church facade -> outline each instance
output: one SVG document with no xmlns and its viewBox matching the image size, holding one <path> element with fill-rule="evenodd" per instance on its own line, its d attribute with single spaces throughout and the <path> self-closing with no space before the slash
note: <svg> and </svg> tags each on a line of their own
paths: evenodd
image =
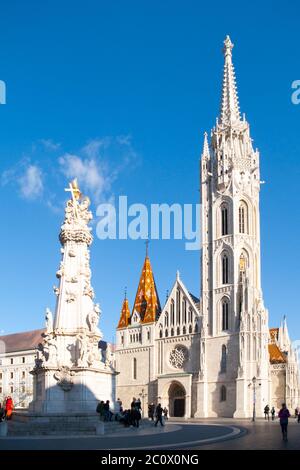
<svg viewBox="0 0 300 470">
<path fill-rule="evenodd" d="M 201 296 L 200 301 L 188 291 L 178 273 L 165 305 L 161 309 L 150 260 L 147 253 L 132 311 L 130 311 L 128 299 L 124 299 L 116 337 L 117 396 L 122 400 L 125 406 L 129 406 L 133 396 L 141 398 L 145 414 L 148 404 L 159 402 L 168 408 L 171 416 L 200 417 L 231 417 L 242 418 L 252 416 L 254 406 L 258 416 L 262 415 L 265 405 L 279 407 L 284 400 L 292 410 L 299 405 L 299 373 L 297 356 L 291 345 L 285 319 L 279 329 L 269 329 L 268 311 L 265 307 L 261 285 L 260 220 L 259 204 L 260 180 L 259 152 L 253 148 L 249 125 L 245 118 L 240 113 L 232 55 L 233 44 L 228 36 L 224 42 L 224 69 L 220 115 L 211 133 L 210 144 L 206 133 L 201 159 L 201 221 L 202 239 L 201 262 Z"/>
</svg>

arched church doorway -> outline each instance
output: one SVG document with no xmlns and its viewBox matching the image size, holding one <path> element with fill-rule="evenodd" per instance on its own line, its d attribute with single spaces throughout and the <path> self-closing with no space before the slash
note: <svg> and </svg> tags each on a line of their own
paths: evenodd
<svg viewBox="0 0 300 470">
<path fill-rule="evenodd" d="M 170 385 L 168 395 L 169 393 L 169 410 L 170 416 L 177 417 L 184 417 L 185 415 L 185 405 L 186 407 L 185 400 L 186 402 L 185 395 L 186 395 L 184 387 L 180 384 L 176 382 L 174 382 Z"/>
</svg>

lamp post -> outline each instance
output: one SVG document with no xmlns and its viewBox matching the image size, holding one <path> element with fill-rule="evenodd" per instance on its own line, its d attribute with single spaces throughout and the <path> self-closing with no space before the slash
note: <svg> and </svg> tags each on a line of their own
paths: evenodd
<svg viewBox="0 0 300 470">
<path fill-rule="evenodd" d="M 247 386 L 251 387 L 252 384 L 253 390 L 253 407 L 252 422 L 254 422 L 256 418 L 256 384 L 257 380 L 255 376 L 252 379 L 251 383 Z M 260 386 L 261 386 L 260 382 L 259 385 Z"/>
</svg>

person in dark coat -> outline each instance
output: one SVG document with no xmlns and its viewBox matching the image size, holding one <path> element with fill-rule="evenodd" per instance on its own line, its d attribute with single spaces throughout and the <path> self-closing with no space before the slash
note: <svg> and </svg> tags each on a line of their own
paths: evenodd
<svg viewBox="0 0 300 470">
<path fill-rule="evenodd" d="M 162 421 L 162 418 L 163 410 L 160 403 L 159 403 L 156 408 L 156 420 L 155 425 L 156 427 L 159 421 L 161 425 L 161 426 L 165 426 L 164 425 Z"/>
<path fill-rule="evenodd" d="M 283 440 L 286 441 L 287 441 L 287 437 L 288 421 L 289 416 L 290 418 L 290 413 L 288 409 L 287 408 L 285 403 L 283 403 L 278 415 L 280 419 L 280 424 L 282 432 Z"/>
<path fill-rule="evenodd" d="M 154 403 L 151 403 L 148 407 L 148 416 L 153 422 L 154 418 L 155 411 L 155 407 Z"/>
</svg>

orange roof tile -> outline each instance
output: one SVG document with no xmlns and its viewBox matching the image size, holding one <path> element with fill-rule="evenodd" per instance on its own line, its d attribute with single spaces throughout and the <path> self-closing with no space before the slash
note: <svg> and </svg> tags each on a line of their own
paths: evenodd
<svg viewBox="0 0 300 470">
<path fill-rule="evenodd" d="M 286 363 L 287 362 L 285 354 L 283 353 L 275 343 L 273 343 L 268 345 L 269 355 L 270 360 L 271 364 L 284 363 Z"/>
<path fill-rule="evenodd" d="M 140 315 L 142 323 L 150 323 L 156 321 L 161 311 L 161 308 L 158 295 L 154 278 L 151 265 L 150 260 L 148 256 L 146 256 L 143 267 L 137 291 L 133 308 L 132 315 L 136 310 Z"/>
<path fill-rule="evenodd" d="M 128 300 L 126 297 L 123 302 L 121 313 L 119 321 L 117 328 L 123 328 L 128 326 L 130 322 L 130 312 Z"/>
</svg>

